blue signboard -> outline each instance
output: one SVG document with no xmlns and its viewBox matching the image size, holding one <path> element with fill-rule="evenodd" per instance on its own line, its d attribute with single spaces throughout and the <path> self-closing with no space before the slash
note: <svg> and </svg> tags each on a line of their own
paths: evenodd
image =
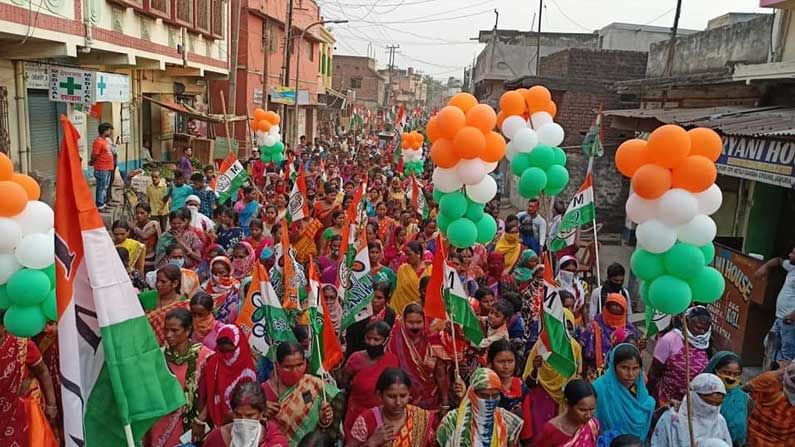
<svg viewBox="0 0 795 447">
<path fill-rule="evenodd" d="M 725 175 L 748 179 L 787 188 L 795 188 L 795 141 L 791 139 L 782 139 L 730 136 L 722 136 L 723 144 L 723 152 L 716 162 L 718 172 Z"/>
</svg>

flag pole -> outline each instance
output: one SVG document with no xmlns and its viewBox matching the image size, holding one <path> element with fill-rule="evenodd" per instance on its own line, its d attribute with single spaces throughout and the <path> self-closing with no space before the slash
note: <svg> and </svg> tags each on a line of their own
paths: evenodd
<svg viewBox="0 0 795 447">
<path fill-rule="evenodd" d="M 446 316 L 451 325 L 452 342 L 453 350 L 454 367 L 457 378 L 460 377 L 459 363 L 457 355 L 456 339 L 455 330 L 455 323 L 446 311 Z"/>
<path fill-rule="evenodd" d="M 322 359 L 322 351 L 320 348 L 320 343 L 319 336 L 313 328 L 313 322 L 310 318 L 308 328 L 313 345 L 317 350 L 321 370 L 325 372 Z M 325 377 L 322 373 L 320 378 L 324 386 L 321 387 L 323 402 L 327 404 L 327 397 L 325 387 Z M 315 292 L 315 296 L 318 302 L 316 303 L 319 309 L 321 305 L 319 300 L 322 299 L 320 295 L 322 291 L 318 282 L 318 288 Z M 309 259 L 310 266 L 314 271 L 314 259 L 310 255 Z M 312 283 L 312 275 L 310 275 L 309 282 Z"/>
<path fill-rule="evenodd" d="M 131 426 L 130 424 L 125 424 L 124 429 L 125 435 L 128 447 L 135 447 L 135 443 L 132 431 Z"/>
<path fill-rule="evenodd" d="M 229 124 L 226 105 L 225 100 L 225 96 L 223 92 L 224 91 L 220 91 L 220 97 L 224 122 L 226 133 L 228 149 L 229 152 L 233 152 L 232 139 L 234 138 L 231 134 Z"/>
<path fill-rule="evenodd" d="M 689 344 L 689 330 L 687 324 L 687 318 L 686 313 L 682 313 L 684 345 L 685 351 L 685 367 L 687 383 L 686 384 L 686 389 L 688 420 L 688 427 L 690 442 L 690 446 L 696 446 L 693 423 L 692 412 L 692 400 L 690 388 L 690 367 Z"/>
<path fill-rule="evenodd" d="M 600 287 L 602 283 L 601 278 L 601 272 L 599 254 L 599 248 L 596 224 L 596 210 L 595 191 L 593 187 L 593 178 L 592 173 L 593 159 L 592 155 L 589 159 L 588 168 L 587 172 L 591 174 L 592 182 L 592 189 L 594 196 L 594 202 L 593 206 L 594 210 L 592 225 L 593 234 L 594 240 L 594 248 L 596 268 L 597 283 Z M 600 310 L 602 304 L 604 304 L 600 302 Z M 601 295 L 600 298 L 601 301 Z"/>
</svg>

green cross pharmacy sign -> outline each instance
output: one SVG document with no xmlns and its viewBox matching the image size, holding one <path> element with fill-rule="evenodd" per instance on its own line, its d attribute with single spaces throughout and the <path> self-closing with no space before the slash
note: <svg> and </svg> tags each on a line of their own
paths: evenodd
<svg viewBox="0 0 795 447">
<path fill-rule="evenodd" d="M 51 67 L 49 71 L 50 73 L 50 101 L 73 103 L 89 105 L 94 104 L 95 90 L 95 73 L 91 71 L 62 67 Z"/>
</svg>

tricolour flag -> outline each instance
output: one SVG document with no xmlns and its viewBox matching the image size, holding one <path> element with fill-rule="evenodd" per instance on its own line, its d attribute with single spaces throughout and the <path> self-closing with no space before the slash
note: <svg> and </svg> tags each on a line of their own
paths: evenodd
<svg viewBox="0 0 795 447">
<path fill-rule="evenodd" d="M 655 309 L 651 306 L 647 305 L 645 311 L 646 337 L 650 338 L 661 332 L 669 327 L 671 323 L 671 316 L 663 313 Z"/>
<path fill-rule="evenodd" d="M 65 445 L 71 447 L 133 446 L 138 444 L 149 429 L 159 418 L 172 412 L 185 404 L 184 393 L 180 384 L 168 368 L 152 329 L 144 313 L 124 266 L 117 255 L 112 241 L 99 214 L 83 174 L 77 142 L 80 135 L 66 116 L 61 116 L 61 123 L 64 133 L 58 162 L 55 210 L 55 253 L 58 323 Z"/>
<path fill-rule="evenodd" d="M 309 216 L 309 211 L 308 202 L 306 197 L 307 191 L 305 177 L 303 167 L 301 167 L 298 172 L 297 176 L 294 181 L 292 190 L 289 197 L 288 206 L 288 220 L 290 223 L 298 221 Z"/>
<path fill-rule="evenodd" d="M 443 320 L 447 320 L 447 315 L 444 300 L 445 273 L 446 257 L 447 257 L 442 239 L 441 233 L 438 233 L 436 239 L 436 251 L 433 258 L 432 269 L 430 280 L 427 286 L 426 297 L 424 303 L 424 310 L 426 318 L 431 318 Z"/>
<path fill-rule="evenodd" d="M 430 211 L 419 180 L 412 174 L 409 189 L 408 187 L 407 195 L 412 208 L 415 209 L 418 214 L 423 220 L 427 219 L 430 214 Z"/>
<path fill-rule="evenodd" d="M 215 190 L 218 195 L 218 199 L 219 203 L 224 203 L 237 192 L 238 189 L 245 183 L 249 176 L 243 166 L 237 158 L 234 153 L 230 151 L 226 159 L 222 162 L 216 182 Z"/>
<path fill-rule="evenodd" d="M 336 283 L 338 294 L 342 300 L 343 314 L 341 324 L 341 330 L 345 329 L 356 322 L 361 321 L 372 315 L 373 283 L 370 274 L 370 263 L 366 237 L 366 233 L 362 227 L 365 222 L 362 197 L 366 181 L 356 190 L 347 214 L 346 224 L 343 230 L 340 252 L 341 256 Z"/>
<path fill-rule="evenodd" d="M 558 292 L 558 285 L 553 278 L 552 267 L 548 251 L 544 255 L 544 297 L 542 315 L 542 328 L 539 338 L 540 342 L 538 352 L 549 365 L 565 378 L 571 378 L 576 372 L 576 364 L 571 344 L 571 336 L 567 330 L 562 301 Z"/>
<path fill-rule="evenodd" d="M 595 219 L 595 210 L 591 170 L 589 170 L 583 183 L 575 194 L 571 200 L 559 226 L 557 233 L 550 244 L 550 250 L 554 252 L 558 251 L 575 243 L 576 233 L 579 227 Z"/>
<path fill-rule="evenodd" d="M 280 250 L 277 250 L 276 257 L 276 266 L 280 268 L 283 290 L 282 305 L 284 309 L 291 310 L 300 310 L 300 303 L 295 278 L 295 261 L 294 254 L 290 245 L 289 233 L 286 225 L 281 225 L 281 237 Z"/>
<path fill-rule="evenodd" d="M 280 300 L 271 283 L 267 270 L 258 260 L 254 266 L 250 285 L 236 322 L 249 337 L 249 342 L 254 351 L 263 357 L 273 353 L 280 342 L 297 340 L 291 328 L 289 319 L 281 304 Z"/>
<path fill-rule="evenodd" d="M 314 261 L 310 259 L 309 264 L 309 303 L 308 310 L 312 334 L 311 341 L 311 352 L 309 365 L 311 373 L 322 377 L 324 372 L 330 371 L 342 361 L 343 356 L 342 349 L 336 334 L 325 300 L 322 296 L 319 277 L 316 271 Z"/>
<path fill-rule="evenodd" d="M 465 338 L 475 345 L 479 345 L 484 337 L 480 322 L 471 305 L 459 276 L 456 270 L 445 263 L 444 266 L 445 274 L 444 295 L 446 311 L 452 321 L 458 324 L 462 327 Z"/>
</svg>

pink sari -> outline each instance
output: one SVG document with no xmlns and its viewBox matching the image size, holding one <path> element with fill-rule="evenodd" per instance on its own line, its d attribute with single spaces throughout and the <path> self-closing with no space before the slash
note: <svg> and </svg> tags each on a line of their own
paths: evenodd
<svg viewBox="0 0 795 447">
<path fill-rule="evenodd" d="M 417 344 L 412 343 L 405 331 L 402 322 L 398 319 L 394 324 L 386 350 L 395 354 L 399 361 L 399 367 L 405 371 L 411 379 L 412 387 L 413 404 L 424 409 L 438 409 L 437 386 L 434 374 L 436 359 L 432 352 L 430 340 L 427 332 Z"/>
<path fill-rule="evenodd" d="M 400 367 L 397 357 L 389 352 L 385 352 L 383 356 L 373 364 L 365 351 L 359 351 L 352 354 L 348 360 L 345 368 L 353 373 L 349 400 L 344 421 L 344 427 L 345 433 L 349 433 L 354 422 L 359 415 L 370 408 L 380 405 L 380 401 L 375 395 L 375 386 L 381 374 L 388 368 Z"/>
</svg>

